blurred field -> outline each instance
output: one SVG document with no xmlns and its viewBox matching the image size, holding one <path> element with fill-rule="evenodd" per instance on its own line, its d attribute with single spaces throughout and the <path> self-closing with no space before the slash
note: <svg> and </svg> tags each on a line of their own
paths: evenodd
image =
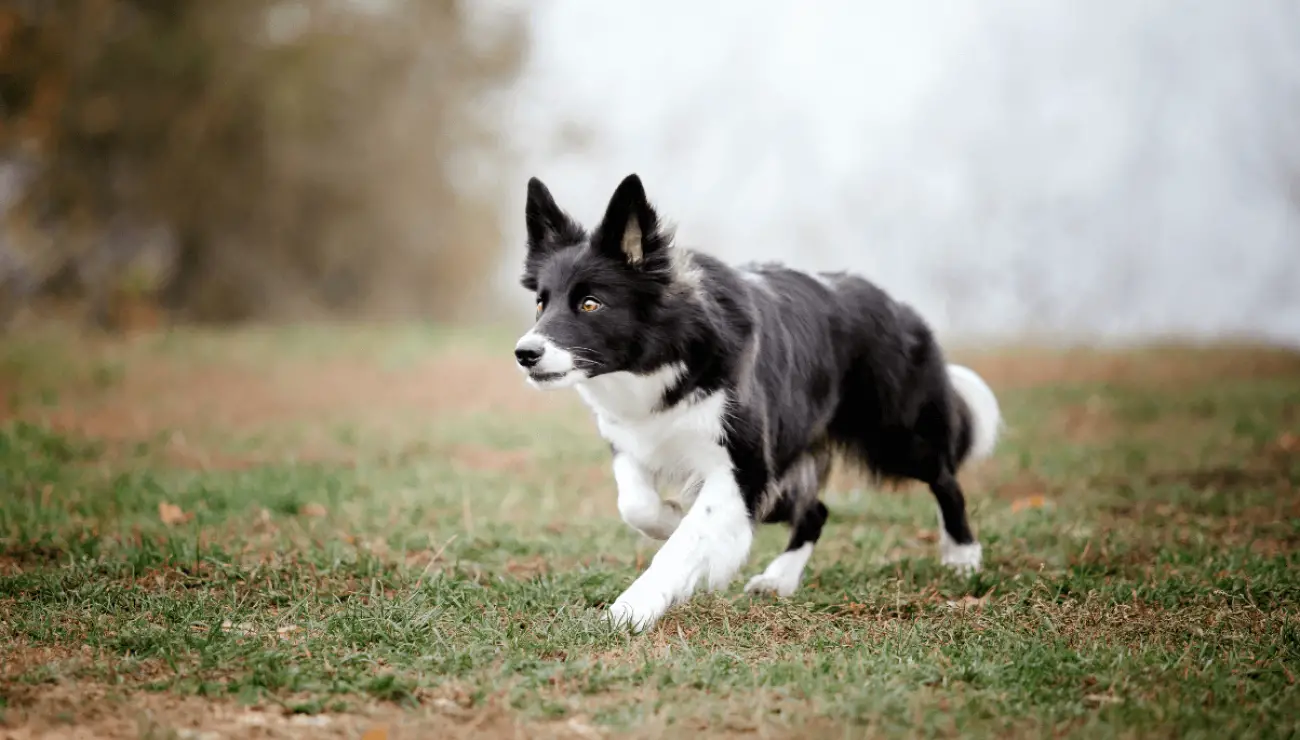
<svg viewBox="0 0 1300 740">
<path fill-rule="evenodd" d="M 843 477 L 828 498 L 832 518 L 802 590 L 790 601 L 747 597 L 739 586 L 675 609 L 653 633 L 634 637 L 599 626 L 595 618 L 655 551 L 618 520 L 605 447 L 574 396 L 528 390 L 511 365 L 509 331 L 324 325 L 312 327 L 175 332 L 91 341 L 54 332 L 7 338 L 0 348 L 0 387 L 6 400 L 0 447 L 0 737 L 360 737 L 577 737 L 662 735 L 821 737 L 877 732 L 901 735 L 1287 737 L 1300 732 L 1300 355 L 1252 347 L 1134 349 L 1120 352 L 1018 350 L 952 353 L 984 374 L 1001 396 L 1009 427 L 996 457 L 964 476 L 988 569 L 967 580 L 938 567 L 933 502 L 924 490 L 870 491 Z M 784 543 L 784 529 L 763 528 L 746 576 L 759 571 Z"/>
</svg>

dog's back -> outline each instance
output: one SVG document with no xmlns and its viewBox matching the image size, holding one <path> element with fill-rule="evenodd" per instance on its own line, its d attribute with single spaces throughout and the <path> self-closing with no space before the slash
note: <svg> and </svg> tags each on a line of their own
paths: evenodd
<svg viewBox="0 0 1300 740">
<path fill-rule="evenodd" d="M 770 461 L 778 482 L 760 513 L 766 522 L 789 522 L 793 529 L 790 550 L 815 541 L 828 512 L 818 499 L 835 452 L 881 479 L 913 479 L 928 483 L 938 502 L 943 533 L 942 556 L 946 563 L 966 569 L 979 568 L 981 554 L 968 525 L 963 495 L 954 477 L 966 460 L 990 454 L 1001 420 L 996 399 L 979 376 L 964 367 L 949 365 L 928 326 L 919 315 L 864 278 L 841 273 L 812 275 L 777 265 L 740 267 L 754 309 L 759 339 L 749 378 L 739 377 L 737 387 L 755 386 L 739 402 L 758 408 L 749 415 L 763 419 Z"/>
<path fill-rule="evenodd" d="M 965 368 L 948 365 L 928 326 L 919 315 L 864 278 L 842 273 L 813 275 L 778 265 L 756 265 L 737 268 L 752 302 L 758 338 L 749 366 L 739 368 L 738 387 L 752 384 L 761 390 L 761 399 L 744 393 L 740 402 L 763 405 L 772 464 L 779 472 L 811 447 L 829 444 L 880 477 L 931 477 L 930 469 L 944 464 L 955 470 L 974 452 L 980 458 L 990 452 L 1000 420 L 995 398 L 977 375 Z M 709 259 L 705 264 L 715 271 L 720 265 Z"/>
</svg>

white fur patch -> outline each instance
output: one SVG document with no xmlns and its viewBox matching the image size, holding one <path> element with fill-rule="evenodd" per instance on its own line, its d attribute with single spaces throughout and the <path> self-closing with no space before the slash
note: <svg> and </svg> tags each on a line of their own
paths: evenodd
<svg viewBox="0 0 1300 740">
<path fill-rule="evenodd" d="M 706 472 L 730 463 L 730 457 L 721 444 L 726 404 L 725 394 L 719 393 L 686 399 L 669 409 L 656 411 L 665 391 L 675 383 L 684 371 L 682 365 L 669 365 L 645 376 L 624 372 L 598 376 L 577 385 L 578 393 L 595 413 L 599 434 L 619 451 L 639 463 L 656 483 L 683 486 L 693 477 L 703 480 Z"/>
<path fill-rule="evenodd" d="M 577 390 L 596 415 L 599 433 L 616 448 L 615 475 L 620 491 L 620 511 L 637 529 L 663 532 L 672 521 L 654 489 L 654 482 L 670 482 L 684 487 L 702 481 L 688 512 L 680 518 L 645 572 L 610 606 L 609 619 L 641 631 L 654 625 L 673 604 L 687 600 L 702 584 L 713 590 L 727 586 L 747 560 L 753 536 L 753 526 L 733 472 L 730 456 L 722 443 L 728 398 L 722 392 L 690 397 L 668 409 L 658 409 L 664 393 L 681 377 L 685 367 L 671 364 L 649 374 L 613 373 L 578 383 Z"/>
<path fill-rule="evenodd" d="M 942 564 L 961 574 L 970 574 L 980 571 L 982 566 L 982 547 L 978 541 L 974 541 L 968 544 L 959 544 L 949 535 L 944 524 L 943 515 L 940 509 L 939 514 L 939 529 L 940 559 Z"/>
<path fill-rule="evenodd" d="M 676 288 L 688 291 L 698 291 L 701 285 L 703 274 L 694 260 L 690 252 L 679 247 L 671 246 L 670 258 L 674 281 Z"/>
<path fill-rule="evenodd" d="M 672 605 L 688 600 L 701 585 L 711 590 L 726 588 L 745 563 L 752 545 L 753 529 L 740 491 L 729 465 L 708 474 L 698 498 L 677 529 L 656 554 L 648 568 L 611 606 L 608 617 L 613 622 L 640 631 L 652 627 Z"/>
<path fill-rule="evenodd" d="M 814 279 L 818 281 L 822 286 L 835 291 L 838 287 L 838 282 L 842 275 L 838 273 L 832 273 L 820 272 L 813 275 Z"/>
<path fill-rule="evenodd" d="M 786 551 L 777 556 L 762 573 L 750 579 L 745 588 L 746 592 L 769 592 L 784 597 L 789 597 L 795 592 L 800 584 L 803 572 L 814 550 L 814 543 L 806 542 L 798 548 Z"/>
<path fill-rule="evenodd" d="M 663 502 L 647 471 L 627 454 L 617 454 L 614 460 L 613 471 L 618 490 L 618 507 L 623 520 L 629 525 L 652 539 L 665 540 L 675 531 L 682 518 L 681 508 L 673 502 Z"/>
<path fill-rule="evenodd" d="M 542 349 L 543 353 L 538 363 L 530 368 L 518 367 L 527 377 L 527 381 L 531 386 L 541 389 L 555 389 L 569 387 L 586 378 L 586 372 L 579 368 L 577 359 L 573 353 L 557 345 L 547 337 L 531 329 L 518 340 L 516 348 Z"/>
<path fill-rule="evenodd" d="M 972 443 L 969 459 L 976 460 L 987 458 L 993 452 L 1002 424 L 1002 419 L 998 402 L 994 393 L 981 377 L 973 371 L 960 365 L 948 365 L 948 371 L 950 380 L 954 388 L 968 406 L 972 416 Z"/>
<path fill-rule="evenodd" d="M 643 420 L 651 416 L 665 393 L 685 373 L 685 366 L 679 363 L 664 366 L 648 374 L 640 375 L 628 372 L 618 372 L 597 376 L 578 386 L 577 391 L 587 405 L 591 408 L 598 418 L 633 421 Z"/>
<path fill-rule="evenodd" d="M 979 572 L 982 566 L 982 546 L 977 541 L 965 545 L 957 544 L 945 535 L 941 539 L 941 560 L 942 564 L 961 574 L 968 574 Z"/>
</svg>

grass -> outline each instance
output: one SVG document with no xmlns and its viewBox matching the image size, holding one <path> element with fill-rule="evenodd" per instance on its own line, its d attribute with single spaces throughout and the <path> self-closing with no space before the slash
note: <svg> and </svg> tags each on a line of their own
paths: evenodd
<svg viewBox="0 0 1300 740">
<path fill-rule="evenodd" d="M 801 590 L 791 599 L 749 598 L 739 585 L 676 608 L 649 634 L 631 637 L 596 620 L 656 549 L 618 521 L 604 445 L 574 399 L 531 392 L 513 375 L 504 339 L 423 328 L 316 327 L 166 334 L 115 342 L 60 336 L 10 339 L 0 351 L 0 384 L 10 399 L 0 446 L 0 729 L 131 737 L 219 737 L 263 730 L 314 736 L 557 736 L 761 735 L 1294 737 L 1300 729 L 1300 357 L 1258 348 L 1158 348 L 1112 352 L 1011 352 L 956 356 L 988 375 L 1001 397 L 1009 427 L 995 458 L 963 474 L 987 568 L 975 577 L 955 577 L 937 565 L 933 502 L 924 490 L 868 491 L 844 477 L 827 496 L 832 518 Z M 781 550 L 785 531 L 762 529 L 746 577 Z"/>
</svg>

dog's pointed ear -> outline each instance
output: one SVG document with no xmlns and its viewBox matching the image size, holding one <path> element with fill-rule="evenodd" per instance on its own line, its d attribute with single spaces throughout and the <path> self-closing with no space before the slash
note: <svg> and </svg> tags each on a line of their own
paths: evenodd
<svg viewBox="0 0 1300 740">
<path fill-rule="evenodd" d="M 648 201 L 640 178 L 635 174 L 630 174 L 619 185 L 612 196 L 601 224 L 593 240 L 594 244 L 602 253 L 623 259 L 630 265 L 639 267 L 665 247 L 667 241 L 662 234 L 657 214 Z"/>
<path fill-rule="evenodd" d="M 559 208 L 547 187 L 537 177 L 531 177 L 528 183 L 525 213 L 529 252 L 533 253 L 564 244 L 580 241 L 582 237 L 582 228 Z"/>
</svg>

